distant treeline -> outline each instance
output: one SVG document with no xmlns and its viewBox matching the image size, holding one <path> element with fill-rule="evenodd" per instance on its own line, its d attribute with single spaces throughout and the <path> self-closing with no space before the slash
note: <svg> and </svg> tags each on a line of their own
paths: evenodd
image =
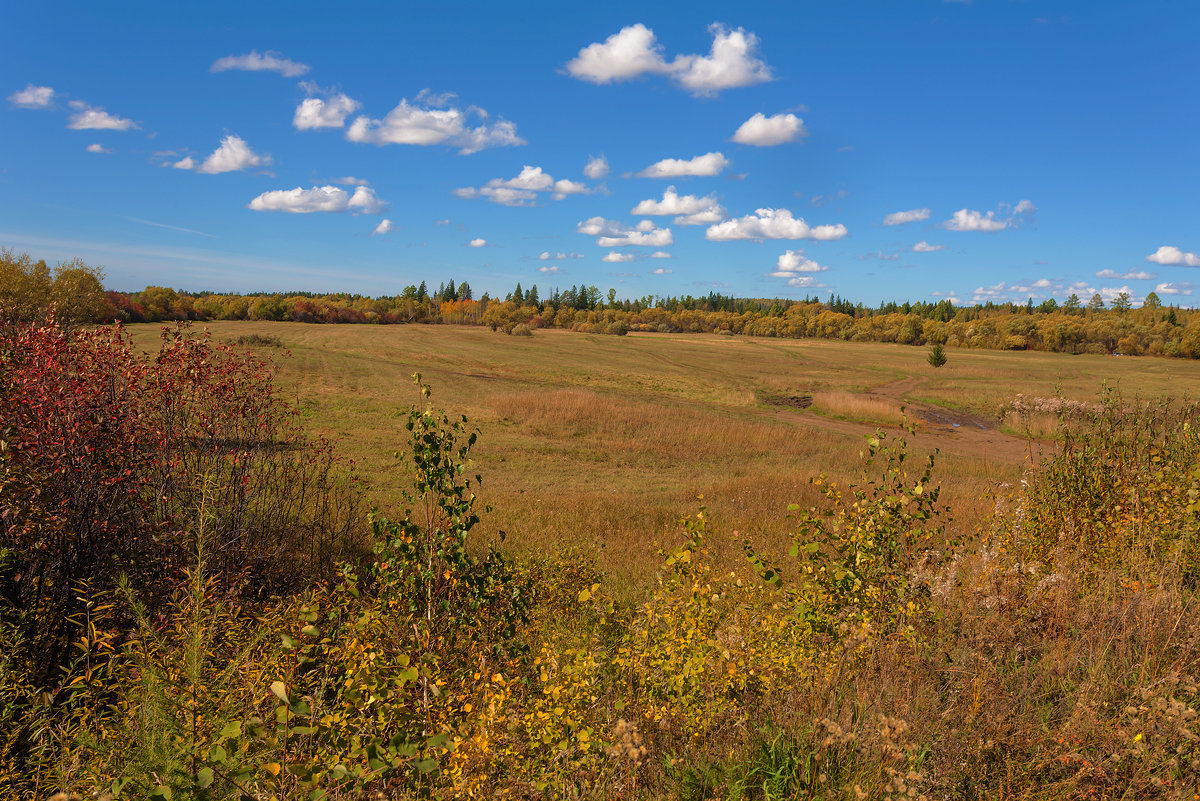
<svg viewBox="0 0 1200 801">
<path fill-rule="evenodd" d="M 620 335 L 633 331 L 676 333 L 717 333 L 792 338 L 816 338 L 977 348 L 1200 358 L 1200 312 L 1163 305 L 1153 291 L 1139 308 L 1133 308 L 1128 297 L 1118 297 L 1109 305 L 1097 294 L 1085 303 L 1073 294 L 1062 305 L 1053 299 L 1037 304 L 990 303 L 956 307 L 951 301 L 887 303 L 873 309 L 838 297 L 772 300 L 739 298 L 713 293 L 704 296 L 617 298 L 612 288 L 604 296 L 595 286 L 555 289 L 543 298 L 536 285 L 524 291 L 520 286 L 504 297 L 474 296 L 468 284 L 451 281 L 431 293 L 424 283 L 395 296 L 370 297 L 345 293 L 319 295 L 305 292 L 261 294 L 184 293 L 156 286 L 137 293 L 107 293 L 119 319 L 130 321 L 251 319 L 323 323 L 441 323 L 489 326 L 509 333 L 518 325 Z"/>
<path fill-rule="evenodd" d="M 396 295 L 375 297 L 348 293 L 277 292 L 247 294 L 179 291 L 154 285 L 139 292 L 101 292 L 98 271 L 75 262 L 58 270 L 58 282 L 42 262 L 0 250 L 0 287 L 31 286 L 33 301 L 18 291 L 0 292 L 0 307 L 19 308 L 25 314 L 52 301 L 83 322 L 148 322 L 190 320 L 264 320 L 314 323 L 437 324 L 485 325 L 510 334 L 519 324 L 532 329 L 550 327 L 593 333 L 621 335 L 634 331 L 731 334 L 789 338 L 816 338 L 976 348 L 1200 358 L 1200 312 L 1163 305 L 1154 291 L 1136 309 L 1125 292 L 1107 304 L 1098 293 L 1085 302 L 1072 293 L 1064 302 L 991 303 L 957 306 L 951 301 L 886 303 L 871 308 L 831 294 L 827 299 L 747 299 L 718 294 L 617 299 L 614 288 L 602 294 L 596 286 L 576 286 L 542 295 L 536 285 L 526 290 L 519 284 L 504 297 L 476 296 L 469 284 L 451 280 L 431 291 L 425 281 Z"/>
</svg>

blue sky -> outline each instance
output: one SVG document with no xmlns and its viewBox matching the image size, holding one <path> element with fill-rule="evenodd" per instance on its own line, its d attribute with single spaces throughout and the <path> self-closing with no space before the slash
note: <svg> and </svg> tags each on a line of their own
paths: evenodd
<svg viewBox="0 0 1200 801">
<path fill-rule="evenodd" d="M 197 291 L 309 290 L 393 294 L 419 281 L 469 280 L 476 292 L 506 293 L 515 285 L 616 287 L 619 297 L 720 293 L 758 297 L 842 296 L 874 305 L 883 300 L 1017 300 L 1157 292 L 1164 302 L 1192 306 L 1200 293 L 1200 67 L 1195 57 L 1200 5 L 1190 2 L 850 0 L 832 3 L 446 3 L 415 10 L 393 3 L 124 3 L 9 3 L 0 15 L 7 36 L 0 63 L 0 244 L 53 262 L 78 257 L 105 268 L 109 287 L 132 291 L 153 284 Z"/>
</svg>

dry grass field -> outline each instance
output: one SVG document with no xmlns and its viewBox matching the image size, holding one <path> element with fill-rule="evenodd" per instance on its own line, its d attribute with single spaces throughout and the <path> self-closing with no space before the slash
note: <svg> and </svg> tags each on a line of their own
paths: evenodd
<svg viewBox="0 0 1200 801">
<path fill-rule="evenodd" d="M 823 472 L 841 483 L 856 477 L 864 436 L 877 425 L 895 426 L 905 404 L 919 431 L 909 444 L 917 455 L 939 448 L 937 471 L 960 533 L 970 533 L 985 519 L 1003 485 L 1017 482 L 1040 446 L 1019 436 L 1023 421 L 1010 414 L 1001 430 L 996 413 L 1018 393 L 1089 401 L 1107 383 L 1129 396 L 1200 396 L 1200 363 L 1177 360 L 950 349 L 948 365 L 937 370 L 926 364 L 926 349 L 882 344 L 661 334 L 614 337 L 541 329 L 532 337 L 509 337 L 480 327 L 327 325 L 283 323 L 218 322 L 205 325 L 221 341 L 256 334 L 278 338 L 285 347 L 256 349 L 278 362 L 280 379 L 314 430 L 329 435 L 370 481 L 372 499 L 387 513 L 403 505 L 404 468 L 394 455 L 407 441 L 402 414 L 420 398 L 410 374 L 419 371 L 434 388 L 433 403 L 468 418 L 482 432 L 473 456 L 484 481 L 480 495 L 494 510 L 484 520 L 487 531 L 505 530 L 509 546 L 543 552 L 575 547 L 593 553 L 616 587 L 632 592 L 649 582 L 658 564 L 655 548 L 676 541 L 679 517 L 707 505 L 715 531 L 752 536 L 756 542 L 774 542 L 788 531 L 787 504 L 809 505 L 818 498 L 808 479 Z M 155 348 L 159 325 L 131 326 L 136 343 Z M 716 537 L 730 560 L 739 554 L 737 537 Z M 1053 432 L 1040 418 L 1032 431 L 1043 436 Z"/>
</svg>

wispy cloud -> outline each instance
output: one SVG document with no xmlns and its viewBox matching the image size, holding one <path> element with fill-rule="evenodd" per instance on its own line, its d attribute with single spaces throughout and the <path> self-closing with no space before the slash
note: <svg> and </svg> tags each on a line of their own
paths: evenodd
<svg viewBox="0 0 1200 801">
<path fill-rule="evenodd" d="M 276 72 L 286 77 L 297 77 L 306 73 L 311 69 L 308 65 L 285 58 L 280 54 L 272 51 L 267 51 L 261 54 L 253 49 L 250 53 L 238 56 L 230 55 L 216 60 L 210 67 L 210 71 L 214 73 L 233 70 L 244 71 L 267 71 Z"/>
</svg>

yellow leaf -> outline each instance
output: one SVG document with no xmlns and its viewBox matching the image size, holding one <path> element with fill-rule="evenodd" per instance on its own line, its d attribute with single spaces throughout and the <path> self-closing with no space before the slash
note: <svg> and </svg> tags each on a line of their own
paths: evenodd
<svg viewBox="0 0 1200 801">
<path fill-rule="evenodd" d="M 275 762 L 270 762 L 265 765 L 264 768 L 267 772 L 274 776 L 278 776 L 281 770 L 280 764 Z"/>
</svg>

